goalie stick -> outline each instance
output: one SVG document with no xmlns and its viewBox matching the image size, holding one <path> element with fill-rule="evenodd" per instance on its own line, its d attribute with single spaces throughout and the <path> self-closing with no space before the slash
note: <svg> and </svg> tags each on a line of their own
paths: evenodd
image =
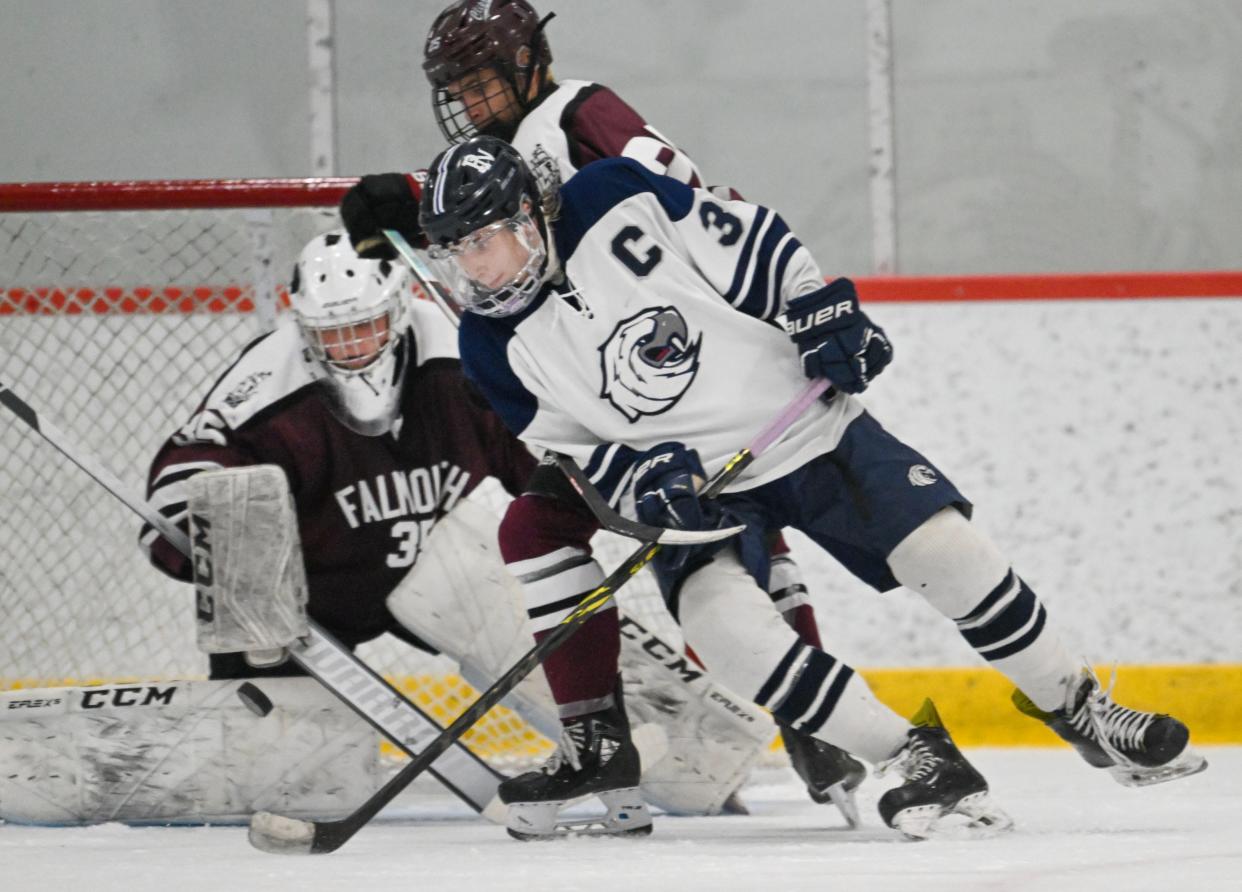
<svg viewBox="0 0 1242 892">
<path fill-rule="evenodd" d="M 723 540 L 743 531 L 744 525 L 710 530 L 685 530 L 654 526 L 627 519 L 609 505 L 585 473 L 570 457 L 557 453 L 549 453 L 555 462 L 584 501 L 603 529 L 640 541 L 670 545 L 691 545 Z M 449 300 L 448 291 L 400 233 L 392 229 L 384 229 L 384 235 L 406 263 L 423 289 L 454 324 L 459 326 L 459 318 Z"/>
<path fill-rule="evenodd" d="M 311 620 L 308 637 L 294 641 L 288 648 L 291 657 L 315 679 L 375 729 L 412 757 L 443 731 L 442 727 L 336 640 L 331 634 Z M 69 438 L 0 381 L 0 403 L 109 492 L 147 522 L 184 555 L 191 556 L 190 538 L 104 467 L 97 459 L 71 443 Z M 493 821 L 503 822 L 504 808 L 495 798 L 496 789 L 503 776 L 455 740 L 456 745 L 430 770 L 434 777 L 476 811 Z"/>
<path fill-rule="evenodd" d="M 439 754 L 449 748 L 485 713 L 540 664 L 543 658 L 561 646 L 594 614 L 607 605 L 618 588 L 650 562 L 662 548 L 659 543 L 646 543 L 632 554 L 547 635 L 525 654 L 424 750 L 357 809 L 343 819 L 331 821 L 306 821 L 260 811 L 251 817 L 249 836 L 252 845 L 264 851 L 282 854 L 319 854 L 332 852 L 340 848 L 435 761 Z M 777 439 L 831 384 L 825 379 L 817 379 L 808 383 L 800 393 L 741 450 L 732 456 L 701 492 L 701 498 L 714 498 Z"/>
</svg>

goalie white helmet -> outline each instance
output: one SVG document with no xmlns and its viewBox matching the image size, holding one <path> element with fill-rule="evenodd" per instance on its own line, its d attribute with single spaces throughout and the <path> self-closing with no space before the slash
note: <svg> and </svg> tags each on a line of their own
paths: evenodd
<svg viewBox="0 0 1242 892">
<path fill-rule="evenodd" d="M 411 276 L 402 264 L 358 258 L 343 229 L 317 236 L 305 246 L 296 265 L 291 289 L 291 303 L 307 348 L 307 360 L 313 375 L 322 382 L 334 415 L 350 429 L 367 436 L 379 436 L 391 430 L 399 414 L 401 391 L 411 349 L 406 303 L 411 297 Z"/>
</svg>

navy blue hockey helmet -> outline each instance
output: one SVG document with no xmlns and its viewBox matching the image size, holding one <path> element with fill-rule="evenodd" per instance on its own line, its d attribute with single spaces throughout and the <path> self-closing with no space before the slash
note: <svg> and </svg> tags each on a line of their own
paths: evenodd
<svg viewBox="0 0 1242 892">
<path fill-rule="evenodd" d="M 541 206 L 539 185 L 519 152 L 503 140 L 482 135 L 446 149 L 431 163 L 420 201 L 420 224 L 430 245 L 429 254 L 449 286 L 455 301 L 466 310 L 487 315 L 511 315 L 527 305 L 540 288 L 548 257 L 548 235 Z M 499 246 L 511 247 L 504 279 L 495 268 Z"/>
</svg>

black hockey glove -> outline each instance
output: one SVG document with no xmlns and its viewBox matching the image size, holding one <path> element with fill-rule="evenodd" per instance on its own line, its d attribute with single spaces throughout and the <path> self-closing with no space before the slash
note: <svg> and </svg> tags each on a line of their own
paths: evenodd
<svg viewBox="0 0 1242 892">
<path fill-rule="evenodd" d="M 697 486 L 704 481 L 706 476 L 697 453 L 678 442 L 665 442 L 648 450 L 638 462 L 634 477 L 634 494 L 638 519 L 643 523 L 656 526 L 695 530 L 713 528 L 719 512 L 705 510 L 697 494 Z M 665 547 L 664 562 L 670 570 L 680 569 L 689 555 L 690 547 Z"/>
<path fill-rule="evenodd" d="M 366 175 L 345 194 L 340 206 L 340 213 L 355 251 L 362 257 L 372 259 L 396 260 L 396 253 L 383 234 L 382 229 L 396 229 L 411 245 L 418 246 L 425 244 L 418 218 L 422 171 L 416 174 L 391 173 Z"/>
<path fill-rule="evenodd" d="M 883 330 L 869 319 L 859 306 L 854 284 L 847 278 L 837 278 L 823 288 L 791 300 L 786 311 L 785 328 L 798 347 L 804 373 L 810 378 L 827 378 L 837 389 L 849 393 L 861 393 L 892 359 L 892 348 Z"/>
</svg>

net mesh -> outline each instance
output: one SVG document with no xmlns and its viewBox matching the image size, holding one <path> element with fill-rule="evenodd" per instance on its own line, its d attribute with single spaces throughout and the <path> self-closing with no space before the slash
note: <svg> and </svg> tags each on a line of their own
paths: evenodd
<svg viewBox="0 0 1242 892">
<path fill-rule="evenodd" d="M 302 246 L 313 236 L 340 224 L 330 208 L 288 206 L 257 210 L 213 209 L 0 211 L 0 380 L 138 494 L 144 491 L 145 473 L 157 448 L 190 414 L 207 389 L 243 346 L 273 325 L 283 285 Z M 194 644 L 192 591 L 149 567 L 137 544 L 138 519 L 123 505 L 7 412 L 0 412 L 0 597 L 5 619 L 0 628 L 0 688 L 205 677 L 206 661 Z M 445 723 L 464 710 L 476 695 L 445 658 L 428 658 L 388 638 L 364 645 L 358 653 Z M 490 761 L 515 767 L 548 752 L 550 744 L 503 706 L 491 712 L 466 740 Z M 677 635 L 649 579 L 639 577 L 622 591 L 627 610 L 671 638 Z M 602 563 L 610 570 L 633 548 L 631 543 L 603 533 L 596 543 Z"/>
</svg>

